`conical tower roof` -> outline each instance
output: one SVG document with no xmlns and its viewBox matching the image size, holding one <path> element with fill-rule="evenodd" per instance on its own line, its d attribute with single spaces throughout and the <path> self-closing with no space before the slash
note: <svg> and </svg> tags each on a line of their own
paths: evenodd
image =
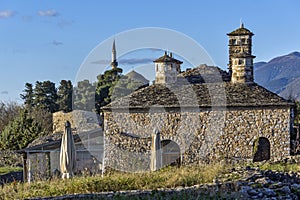
<svg viewBox="0 0 300 200">
<path fill-rule="evenodd" d="M 240 26 L 238 29 L 237 29 L 227 34 L 228 36 L 243 35 L 249 35 L 253 36 L 254 34 L 250 31 L 248 29 L 244 28 L 244 24 L 242 22 Z"/>
</svg>

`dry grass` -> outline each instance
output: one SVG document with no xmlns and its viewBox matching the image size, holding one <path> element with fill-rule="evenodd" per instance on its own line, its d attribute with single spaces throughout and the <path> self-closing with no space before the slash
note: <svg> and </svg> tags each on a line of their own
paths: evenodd
<svg viewBox="0 0 300 200">
<path fill-rule="evenodd" d="M 168 167 L 156 172 L 138 173 L 134 174 L 130 173 L 115 172 L 111 172 L 102 178 L 97 176 L 91 177 L 76 177 L 70 180 L 55 180 L 31 183 L 32 184 L 15 182 L 5 186 L 0 192 L 0 199 L 20 199 L 36 197 L 59 196 L 69 194 L 75 194 L 92 193 L 110 191 L 145 189 L 172 188 L 179 186 L 190 186 L 198 184 L 213 182 L 213 179 L 225 170 L 224 166 L 220 164 L 213 164 L 215 165 L 203 166 L 194 166 L 178 168 L 172 167 Z"/>
<path fill-rule="evenodd" d="M 280 163 L 274 163 L 272 164 L 268 162 L 266 163 L 264 163 L 258 166 L 260 169 L 265 170 L 270 170 L 280 172 L 291 172 L 289 171 L 296 172 L 300 172 L 300 165 L 295 163 L 294 164 Z"/>
</svg>

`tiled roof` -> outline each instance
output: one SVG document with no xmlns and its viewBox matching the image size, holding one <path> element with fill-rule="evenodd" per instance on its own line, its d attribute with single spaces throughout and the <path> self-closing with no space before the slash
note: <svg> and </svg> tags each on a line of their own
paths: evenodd
<svg viewBox="0 0 300 200">
<path fill-rule="evenodd" d="M 27 146 L 27 148 L 19 150 L 18 152 L 21 153 L 33 151 L 46 150 L 53 150 L 57 148 L 60 148 L 61 142 L 62 137 L 63 133 L 55 133 L 53 134 L 39 137 Z M 95 139 L 95 138 L 103 136 L 102 130 L 99 127 L 98 129 L 94 129 L 89 131 L 83 132 L 77 134 L 73 134 L 74 142 L 76 143 L 88 140 L 91 140 L 91 143 L 96 141 L 99 139 Z"/>
<path fill-rule="evenodd" d="M 250 31 L 247 29 L 243 27 L 241 27 L 227 34 L 228 36 L 243 35 L 249 35 L 253 36 L 254 34 Z"/>
<path fill-rule="evenodd" d="M 159 106 L 172 108 L 189 107 L 211 107 L 215 106 L 238 107 L 284 106 L 292 105 L 292 104 L 275 94 L 256 84 L 246 85 L 248 84 L 233 84 L 229 82 L 222 82 L 218 83 L 206 83 L 194 84 L 180 83 L 169 85 L 159 84 L 155 84 L 135 92 L 127 96 L 117 100 L 108 105 L 104 109 L 118 108 L 123 109 L 129 108 L 148 109 L 153 106 Z"/>
<path fill-rule="evenodd" d="M 159 62 L 174 62 L 180 64 L 184 63 L 183 62 L 176 59 L 166 54 L 168 53 L 165 53 L 164 55 L 164 56 L 161 57 L 153 61 L 154 63 Z"/>
<path fill-rule="evenodd" d="M 195 68 L 191 69 L 188 70 L 179 74 L 179 77 L 183 77 L 187 79 L 188 82 L 193 83 L 208 83 L 217 82 L 230 81 L 230 77 L 229 73 L 217 67 L 213 66 L 208 66 L 204 64 L 201 65 Z"/>
<path fill-rule="evenodd" d="M 148 109 L 153 106 L 174 108 L 187 107 L 210 107 L 214 106 L 241 107 L 251 107 L 255 106 L 259 107 L 266 106 L 291 106 L 293 104 L 279 96 L 256 84 L 231 83 L 229 74 L 217 67 L 213 67 L 204 65 L 200 65 L 199 67 L 188 70 L 180 74 L 179 75 L 176 83 L 172 84 L 155 84 L 139 90 L 129 95 L 114 101 L 102 109 L 104 110 L 117 108 L 124 109 Z"/>
</svg>

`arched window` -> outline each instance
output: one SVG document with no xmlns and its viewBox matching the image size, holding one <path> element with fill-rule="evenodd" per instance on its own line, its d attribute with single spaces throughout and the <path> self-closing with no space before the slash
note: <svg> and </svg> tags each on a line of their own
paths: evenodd
<svg viewBox="0 0 300 200">
<path fill-rule="evenodd" d="M 171 140 L 163 140 L 161 141 L 162 157 L 162 166 L 166 166 L 170 165 L 175 166 L 179 166 L 181 162 L 180 155 L 180 149 L 179 145 L 175 142 Z"/>
<path fill-rule="evenodd" d="M 265 160 L 269 160 L 270 158 L 270 143 L 268 139 L 264 137 L 259 137 L 258 140 L 255 141 L 253 145 L 253 154 L 254 152 L 253 162 L 259 162 Z"/>
</svg>

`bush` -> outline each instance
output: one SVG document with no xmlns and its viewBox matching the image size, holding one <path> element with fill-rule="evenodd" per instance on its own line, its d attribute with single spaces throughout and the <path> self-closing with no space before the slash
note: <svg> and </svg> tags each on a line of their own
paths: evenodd
<svg viewBox="0 0 300 200">
<path fill-rule="evenodd" d="M 50 123 L 52 119 L 51 114 L 46 111 L 42 109 L 36 108 L 30 112 L 24 108 L 19 111 L 19 115 L 9 122 L 7 126 L 2 130 L 0 137 L 0 150 L 18 150 L 27 147 L 27 145 L 40 136 L 46 135 L 52 132 L 52 123 Z"/>
</svg>

